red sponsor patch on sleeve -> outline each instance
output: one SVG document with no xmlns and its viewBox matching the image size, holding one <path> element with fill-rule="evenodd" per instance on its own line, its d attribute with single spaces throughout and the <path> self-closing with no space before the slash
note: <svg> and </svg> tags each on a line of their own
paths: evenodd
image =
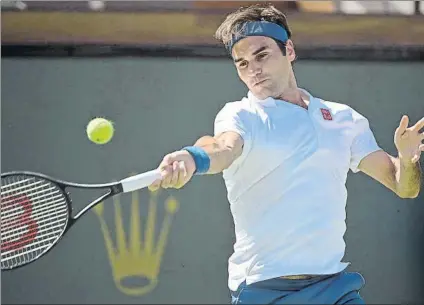
<svg viewBox="0 0 424 305">
<path fill-rule="evenodd" d="M 332 116 L 329 110 L 327 109 L 322 108 L 320 109 L 322 114 L 322 115 L 325 120 L 332 120 Z"/>
</svg>

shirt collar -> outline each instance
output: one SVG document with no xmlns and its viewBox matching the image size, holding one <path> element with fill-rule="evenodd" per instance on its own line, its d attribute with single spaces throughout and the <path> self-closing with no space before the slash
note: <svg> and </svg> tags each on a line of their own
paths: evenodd
<svg viewBox="0 0 424 305">
<path fill-rule="evenodd" d="M 277 105 L 277 103 L 275 99 L 271 97 L 269 97 L 265 99 L 260 99 L 255 96 L 251 91 L 248 91 L 248 98 L 249 100 L 257 103 L 265 107 L 273 107 Z M 310 97 L 308 98 L 311 104 L 314 98 L 308 91 L 302 88 L 297 88 L 300 90 Z"/>
<path fill-rule="evenodd" d="M 276 102 L 274 98 L 270 97 L 267 98 L 262 100 L 262 99 L 257 98 L 251 91 L 248 91 L 248 98 L 249 100 L 257 103 L 265 107 L 271 107 L 276 106 Z"/>
</svg>

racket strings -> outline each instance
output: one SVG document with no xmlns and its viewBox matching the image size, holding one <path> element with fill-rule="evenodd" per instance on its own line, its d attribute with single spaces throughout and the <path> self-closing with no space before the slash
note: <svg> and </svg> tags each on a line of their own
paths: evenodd
<svg viewBox="0 0 424 305">
<path fill-rule="evenodd" d="M 43 214 L 44 216 L 48 209 L 49 210 L 56 209 L 57 212 L 62 209 L 68 210 L 63 207 L 62 196 L 63 195 L 59 194 L 49 198 L 45 198 L 38 200 L 38 204 L 36 212 L 31 214 L 33 218 Z M 2 220 L 9 219 L 9 221 L 5 221 L 5 223 L 11 223 L 13 219 L 22 214 L 22 207 L 16 204 L 16 208 L 10 209 L 11 211 L 8 213 L 1 213 Z M 7 205 L 10 203 L 3 203 L 2 204 Z M 3 226 L 3 221 L 2 224 Z"/>
<path fill-rule="evenodd" d="M 51 182 L 38 177 L 21 175 L 17 176 L 2 177 L 1 196 L 1 262 L 2 268 L 8 268 L 26 263 L 35 259 L 49 249 L 51 245 L 55 243 L 61 235 L 67 224 L 69 213 L 68 207 L 66 199 L 59 188 Z"/>
</svg>

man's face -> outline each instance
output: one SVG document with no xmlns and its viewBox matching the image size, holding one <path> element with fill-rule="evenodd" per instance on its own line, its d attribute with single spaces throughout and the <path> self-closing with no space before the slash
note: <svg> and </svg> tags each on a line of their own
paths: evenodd
<svg viewBox="0 0 424 305">
<path fill-rule="evenodd" d="M 232 52 L 233 57 L 240 79 L 245 83 L 248 88 L 257 98 L 262 99 L 269 97 L 277 97 L 283 93 L 288 86 L 290 74 L 292 70 L 291 62 L 294 60 L 295 56 L 293 45 L 290 39 L 286 45 L 286 56 L 284 56 L 280 48 L 274 40 L 268 37 L 260 36 L 250 36 L 241 40 L 234 45 Z"/>
</svg>

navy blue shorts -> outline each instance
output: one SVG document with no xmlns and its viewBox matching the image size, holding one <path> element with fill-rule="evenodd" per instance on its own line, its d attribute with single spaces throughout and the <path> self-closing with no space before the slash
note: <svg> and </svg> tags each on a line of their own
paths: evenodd
<svg viewBox="0 0 424 305">
<path fill-rule="evenodd" d="M 333 275 L 327 275 L 319 276 L 306 280 L 295 280 L 276 278 L 247 285 L 243 282 L 236 291 L 231 291 L 232 300 L 232 304 L 366 304 L 359 293 L 360 289 L 364 286 L 365 282 L 361 274 L 354 272 L 348 272 L 344 271 Z"/>
</svg>

